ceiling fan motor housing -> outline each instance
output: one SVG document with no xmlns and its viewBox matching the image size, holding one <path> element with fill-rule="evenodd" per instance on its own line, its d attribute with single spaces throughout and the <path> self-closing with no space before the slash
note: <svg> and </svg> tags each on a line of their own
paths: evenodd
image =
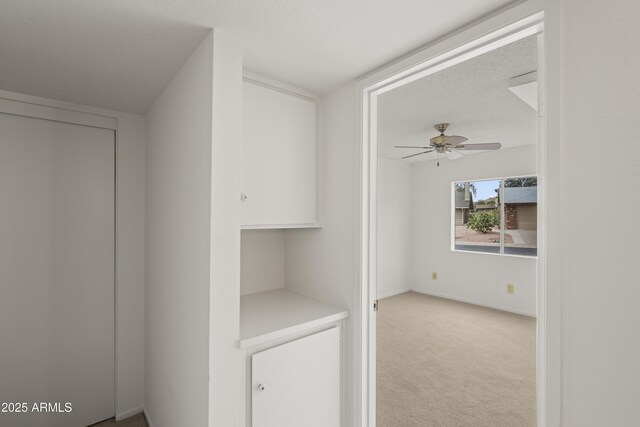
<svg viewBox="0 0 640 427">
<path fill-rule="evenodd" d="M 448 137 L 444 135 L 438 135 L 440 136 L 433 137 L 429 140 L 431 145 L 436 147 L 443 146 L 446 144 L 446 139 L 447 141 Z"/>
</svg>

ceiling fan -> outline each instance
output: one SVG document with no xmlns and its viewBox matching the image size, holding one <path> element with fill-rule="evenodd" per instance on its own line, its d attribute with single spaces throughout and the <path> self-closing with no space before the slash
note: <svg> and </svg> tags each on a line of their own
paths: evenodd
<svg viewBox="0 0 640 427">
<path fill-rule="evenodd" d="M 414 149 L 418 148 L 426 151 L 402 157 L 404 159 L 433 152 L 445 155 L 448 159 L 453 160 L 462 157 L 461 151 L 484 150 L 497 150 L 501 148 L 501 143 L 484 143 L 464 144 L 468 140 L 465 136 L 447 135 L 444 134 L 450 125 L 449 123 L 439 123 L 434 126 L 440 135 L 433 137 L 429 140 L 430 146 L 395 146 L 395 148 L 409 148 Z"/>
</svg>

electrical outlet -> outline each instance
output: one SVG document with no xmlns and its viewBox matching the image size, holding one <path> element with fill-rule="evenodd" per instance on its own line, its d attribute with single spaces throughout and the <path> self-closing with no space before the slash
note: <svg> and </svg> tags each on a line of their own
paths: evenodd
<svg viewBox="0 0 640 427">
<path fill-rule="evenodd" d="M 438 279 L 438 275 L 437 272 L 432 272 L 432 280 L 436 280 Z"/>
<path fill-rule="evenodd" d="M 506 287 L 507 293 L 508 294 L 514 294 L 515 292 L 515 288 L 514 284 L 508 283 Z"/>
</svg>

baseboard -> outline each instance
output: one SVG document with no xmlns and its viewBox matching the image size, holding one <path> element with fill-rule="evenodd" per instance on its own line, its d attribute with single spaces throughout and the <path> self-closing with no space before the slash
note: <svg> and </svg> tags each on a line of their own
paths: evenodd
<svg viewBox="0 0 640 427">
<path fill-rule="evenodd" d="M 448 299 L 469 304 L 490 308 L 498 310 L 526 316 L 535 318 L 537 317 L 535 313 L 534 314 L 527 312 L 491 304 L 481 303 L 468 299 L 458 297 L 436 292 L 422 290 L 416 289 L 411 289 L 411 291 L 423 294 L 441 298 Z"/>
<path fill-rule="evenodd" d="M 392 297 L 409 292 L 412 289 L 407 288 L 405 289 L 400 289 L 393 291 L 380 294 L 377 295 L 377 298 L 380 299 Z"/>
<path fill-rule="evenodd" d="M 120 421 L 143 412 L 144 408 L 143 406 L 139 406 L 117 414 L 115 416 L 116 421 Z"/>
<path fill-rule="evenodd" d="M 411 291 L 411 289 L 407 288 L 405 289 L 395 290 L 390 292 L 377 294 L 377 299 L 382 299 L 394 296 L 405 293 Z"/>
<path fill-rule="evenodd" d="M 151 418 L 150 418 L 147 410 L 146 407 L 143 407 L 143 411 L 142 411 L 147 423 L 148 427 L 153 427 L 153 424 Z"/>
</svg>

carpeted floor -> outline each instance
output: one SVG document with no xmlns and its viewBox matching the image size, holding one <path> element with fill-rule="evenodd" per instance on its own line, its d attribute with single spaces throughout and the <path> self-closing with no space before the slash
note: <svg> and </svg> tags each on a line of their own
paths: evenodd
<svg viewBox="0 0 640 427">
<path fill-rule="evenodd" d="M 536 322 L 533 318 L 411 292 L 380 300 L 377 319 L 377 427 L 536 427 L 535 359 L 536 339 Z"/>
<path fill-rule="evenodd" d="M 141 413 L 125 419 L 118 422 L 116 422 L 114 418 L 107 420 L 101 422 L 88 427 L 149 427 L 144 416 L 142 413 Z"/>
</svg>

